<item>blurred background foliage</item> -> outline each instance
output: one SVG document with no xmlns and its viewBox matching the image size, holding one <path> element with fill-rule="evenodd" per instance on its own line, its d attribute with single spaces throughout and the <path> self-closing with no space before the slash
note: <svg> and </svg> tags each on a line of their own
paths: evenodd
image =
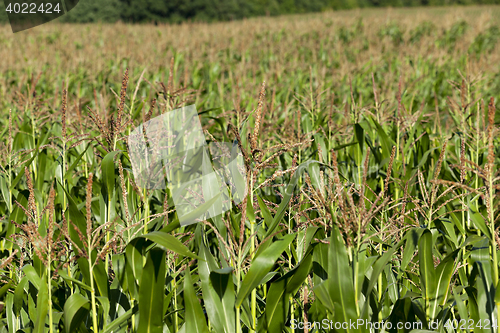
<svg viewBox="0 0 500 333">
<path fill-rule="evenodd" d="M 81 23 L 87 23 L 100 21 L 105 22 L 115 22 L 120 21 L 138 23 L 153 22 L 158 23 L 162 22 L 179 23 L 184 21 L 205 22 L 234 20 L 255 16 L 291 14 L 369 7 L 399 7 L 432 6 L 464 5 L 479 4 L 500 4 L 500 0 L 249 0 L 190 0 L 186 1 L 176 0 L 82 0 L 71 12 L 59 19 L 64 22 Z M 0 22 L 8 22 L 4 4 L 0 1 Z"/>
</svg>

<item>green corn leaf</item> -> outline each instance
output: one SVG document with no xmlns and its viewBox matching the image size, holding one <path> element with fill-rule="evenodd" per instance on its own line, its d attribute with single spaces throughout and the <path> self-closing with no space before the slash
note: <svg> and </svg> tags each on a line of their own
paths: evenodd
<svg viewBox="0 0 500 333">
<path fill-rule="evenodd" d="M 107 297 L 109 292 L 109 287 L 108 278 L 105 267 L 105 262 L 101 261 L 93 266 L 93 277 L 98 295 Z M 86 285 L 90 285 L 90 278 L 91 280 L 89 263 L 87 258 L 81 257 L 77 259 L 78 265 L 85 281 Z M 91 254 L 92 262 L 94 263 L 97 257 L 97 251 L 93 250 Z"/>
<path fill-rule="evenodd" d="M 1 287 L 0 288 L 0 299 L 4 299 L 3 298 L 8 291 L 10 287 L 11 287 L 14 282 L 13 280 L 10 280 Z"/>
<path fill-rule="evenodd" d="M 408 231 L 406 238 L 405 246 L 403 252 L 403 256 L 401 262 L 400 271 L 398 275 L 398 280 L 406 269 L 406 268 L 413 257 L 415 249 L 417 248 L 418 242 L 422 233 L 424 229 L 420 228 L 413 228 Z"/>
<path fill-rule="evenodd" d="M 275 241 L 263 252 L 255 257 L 251 264 L 250 268 L 244 278 L 239 292 L 237 296 L 236 306 L 240 307 L 244 300 L 256 286 L 257 287 L 262 279 L 274 265 L 276 260 L 295 238 L 295 234 L 288 234 L 281 239 Z"/>
<path fill-rule="evenodd" d="M 264 323 L 260 325 L 259 332 L 281 332 L 284 328 L 287 315 L 288 304 L 287 303 L 286 284 L 287 280 L 281 278 L 276 281 L 272 283 L 268 291 L 266 301 L 265 315 L 265 319 Z"/>
<path fill-rule="evenodd" d="M 45 283 L 41 283 L 37 295 L 36 316 L 34 319 L 34 326 L 33 333 L 45 333 L 45 326 L 48 312 L 49 308 L 48 289 L 52 286 L 49 286 Z M 45 278 L 45 273 L 44 275 L 42 278 Z"/>
<path fill-rule="evenodd" d="M 382 272 L 389 261 L 391 260 L 394 253 L 404 242 L 405 239 L 402 239 L 401 241 L 393 246 L 381 256 L 377 259 L 373 265 L 373 270 L 371 274 L 366 293 L 367 296 L 371 293 L 373 288 L 377 282 L 378 277 Z M 368 314 L 368 310 L 369 302 L 365 302 L 362 309 L 361 313 L 360 318 L 366 318 Z"/>
<path fill-rule="evenodd" d="M 115 273 L 115 277 L 116 277 L 115 281 L 124 288 L 126 288 L 127 284 L 125 271 L 126 265 L 126 259 L 125 254 L 121 253 L 123 254 L 114 254 L 112 257 L 112 262 L 113 270 Z"/>
<path fill-rule="evenodd" d="M 108 297 L 109 291 L 109 281 L 107 272 L 107 268 L 104 261 L 100 261 L 100 262 L 94 265 L 93 271 L 94 279 L 95 279 L 98 290 L 100 296 Z M 96 253 L 95 253 L 96 256 L 98 254 Z M 93 254 L 94 255 L 94 251 Z"/>
<path fill-rule="evenodd" d="M 329 294 L 328 287 L 329 280 L 325 280 L 314 286 L 313 290 L 315 295 L 321 303 L 329 312 L 333 314 L 335 312 L 334 307 L 334 303 L 333 305 L 332 299 Z"/>
<path fill-rule="evenodd" d="M 389 296 L 392 303 L 396 303 L 398 299 L 398 289 L 397 282 L 394 275 L 392 268 L 392 265 L 389 263 L 385 266 L 384 271 L 384 275 L 387 281 L 387 286 L 388 296 Z"/>
<path fill-rule="evenodd" d="M 134 285 L 139 284 L 142 278 L 143 264 L 142 248 L 145 241 L 144 239 L 138 239 L 138 241 L 129 243 L 126 248 L 126 267 L 125 271 L 127 276 L 128 287 L 132 289 L 131 292 L 135 290 Z"/>
<path fill-rule="evenodd" d="M 329 253 L 328 284 L 328 291 L 334 305 L 336 321 L 343 322 L 355 321 L 358 318 L 356 305 L 355 301 L 354 286 L 350 267 L 345 246 L 342 239 L 340 232 L 337 226 L 334 226 L 332 230 L 332 235 L 330 239 Z"/>
<path fill-rule="evenodd" d="M 166 270 L 166 265 L 165 252 L 159 249 L 153 249 L 148 252 L 148 256 L 141 279 L 139 294 L 139 319 L 138 332 L 149 333 L 163 333 L 163 305 Z"/>
<path fill-rule="evenodd" d="M 181 255 L 195 259 L 201 259 L 197 255 L 193 253 L 181 242 L 177 238 L 167 233 L 159 231 L 155 231 L 157 232 L 153 232 L 143 235 L 136 237 L 139 238 L 144 238 L 152 241 L 159 245 L 164 247 L 169 250 Z"/>
<path fill-rule="evenodd" d="M 324 195 L 324 185 L 321 184 L 319 164 L 315 163 L 313 163 L 308 165 L 308 173 L 310 177 L 312 185 Z"/>
<path fill-rule="evenodd" d="M 381 143 L 383 150 L 382 148 L 382 153 L 383 159 L 389 159 L 391 154 L 392 148 L 394 144 L 393 140 L 389 138 L 389 137 L 384 130 L 380 124 L 378 123 L 373 119 L 372 118 L 372 122 L 376 125 L 378 137 Z"/>
<path fill-rule="evenodd" d="M 272 224 L 273 218 L 268 208 L 262 199 L 258 194 L 257 197 L 257 198 L 259 206 L 261 210 L 262 215 L 267 226 L 268 227 Z"/>
<path fill-rule="evenodd" d="M 19 169 L 21 170 L 14 180 L 12 182 L 10 188 L 10 190 L 14 190 L 16 188 L 15 187 L 21 179 L 25 174 L 25 168 L 29 166 L 37 156 L 39 153 L 38 146 L 34 152 L 34 155 Z M 39 141 L 38 145 L 41 143 Z"/>
<path fill-rule="evenodd" d="M 287 277 L 286 292 L 289 294 L 295 294 L 298 290 L 311 271 L 312 267 L 313 253 L 313 248 L 311 247 L 306 253 L 304 257 L 298 265 L 288 273 L 291 273 L 289 277 Z"/>
<path fill-rule="evenodd" d="M 468 311 L 469 319 L 472 319 L 473 324 L 474 323 L 478 323 L 480 319 L 480 311 L 478 303 L 478 292 L 476 288 L 468 287 L 466 290 L 468 297 L 467 309 Z M 471 329 L 475 330 L 475 325 L 473 325 Z M 478 265 L 474 265 L 475 267 Z"/>
<path fill-rule="evenodd" d="M 9 328 L 9 332 L 14 332 L 15 330 L 16 316 L 13 310 L 14 300 L 14 296 L 11 292 L 6 295 L 5 314 L 7 320 L 7 324 Z"/>
<path fill-rule="evenodd" d="M 185 270 L 184 287 L 185 313 L 185 332 L 209 333 L 208 327 L 205 318 L 203 311 L 195 292 L 191 278 L 189 267 Z"/>
<path fill-rule="evenodd" d="M 491 232 L 484 219 L 482 215 L 478 213 L 472 213 L 470 214 L 471 220 L 477 228 L 481 230 L 481 232 L 485 235 L 491 240 Z M 470 209 L 472 205 L 473 204 L 470 204 Z"/>
<path fill-rule="evenodd" d="M 88 314 L 90 310 L 90 301 L 79 293 L 73 293 L 66 301 L 64 305 L 64 316 L 65 332 L 70 333 L 75 332 L 77 327 L 78 327 Z"/>
<path fill-rule="evenodd" d="M 208 119 L 215 120 L 213 121 L 217 122 L 220 127 L 221 132 L 223 135 L 224 142 L 228 142 L 230 141 L 227 135 L 226 128 L 224 125 L 224 120 L 218 117 L 205 117 Z"/>
<path fill-rule="evenodd" d="M 206 149 L 202 149 L 203 156 L 202 163 L 202 190 L 204 198 L 212 198 L 218 195 L 218 200 L 211 205 L 207 211 L 212 218 L 222 213 L 222 196 L 220 192 L 220 186 L 218 176 L 214 171 Z"/>
<path fill-rule="evenodd" d="M 491 273 L 487 271 L 489 267 L 485 265 L 482 261 L 478 261 L 473 265 L 476 265 L 478 269 L 479 274 L 476 280 L 477 292 L 477 304 L 479 311 L 479 318 L 483 324 L 488 320 L 492 324 L 496 311 L 495 307 L 494 294 L 494 290 L 492 290 Z M 483 329 L 482 331 L 486 333 L 490 331 L 490 329 Z"/>
<path fill-rule="evenodd" d="M 423 296 L 428 303 L 434 296 L 433 294 L 434 290 L 435 272 L 432 251 L 433 244 L 432 239 L 432 235 L 430 231 L 426 230 L 422 233 L 419 243 L 419 261 L 420 279 L 421 287 L 423 291 Z"/>
<path fill-rule="evenodd" d="M 458 312 L 460 316 L 460 319 L 464 319 L 466 323 L 469 319 L 469 312 L 461 295 L 460 294 L 461 290 L 463 290 L 463 287 L 455 287 L 454 285 L 453 290 L 454 299 L 456 303 Z"/>
<path fill-rule="evenodd" d="M 102 314 L 104 319 L 104 328 L 106 328 L 107 324 L 109 321 L 109 317 L 110 303 L 108 297 L 98 296 L 95 298 L 98 300 L 101 305 L 100 309 L 102 310 Z"/>
<path fill-rule="evenodd" d="M 210 281 L 210 272 L 218 268 L 214 258 L 203 243 L 200 246 L 200 251 L 199 256 L 204 260 L 199 262 L 198 268 L 200 273 L 200 278 L 202 285 L 203 297 L 206 307 L 208 318 L 216 331 L 219 332 L 227 332 L 224 327 L 223 322 L 224 311 L 221 300 Z"/>
<path fill-rule="evenodd" d="M 43 283 L 44 283 L 37 273 L 33 266 L 29 265 L 27 265 L 22 268 L 22 270 L 26 276 L 29 280 L 35 287 L 35 288 L 39 289 L 41 288 Z"/>
<path fill-rule="evenodd" d="M 481 263 L 481 268 L 484 273 L 484 277 L 485 281 L 488 286 L 492 284 L 493 280 L 492 271 L 492 267 L 491 263 L 492 261 L 489 250 L 490 246 L 490 242 L 487 237 L 483 236 L 481 240 L 476 243 L 470 252 L 470 257 L 472 261 L 472 264 L 477 263 Z"/>
<path fill-rule="evenodd" d="M 61 189 L 65 192 L 68 202 L 68 208 L 65 213 L 70 215 L 66 216 L 67 221 L 71 221 L 69 232 L 71 239 L 78 247 L 83 248 L 84 246 L 82 241 L 80 238 L 78 233 L 74 228 L 78 228 L 83 235 L 86 235 L 86 217 L 82 214 L 73 198 L 59 181 L 57 183 Z"/>
<path fill-rule="evenodd" d="M 166 226 L 160 230 L 161 232 L 168 233 L 172 232 L 172 231 L 181 227 L 179 219 L 176 218 L 174 221 L 172 221 Z"/>
<path fill-rule="evenodd" d="M 419 161 L 419 164 L 413 169 L 419 169 L 426 163 L 429 156 L 431 154 L 436 150 L 439 148 L 433 148 L 429 150 L 428 150 L 424 153 L 422 157 Z"/>
<path fill-rule="evenodd" d="M 495 299 L 494 297 L 495 303 L 497 303 L 497 307 L 499 302 L 500 304 L 500 281 L 499 281 L 496 287 L 495 294 Z"/>
<path fill-rule="evenodd" d="M 432 318 L 436 317 L 440 309 L 438 305 L 444 305 L 448 298 L 449 289 L 451 284 L 451 281 L 455 267 L 455 258 L 458 253 L 459 249 L 457 249 L 444 258 L 435 269 L 435 280 L 431 282 L 433 284 L 432 288 L 433 294 L 430 309 L 430 314 Z"/>
<path fill-rule="evenodd" d="M 72 172 L 78 165 L 80 161 L 91 145 L 92 144 L 87 144 L 86 148 L 83 150 L 81 154 L 79 154 L 72 164 L 69 167 L 66 172 L 64 176 L 64 179 L 68 179 L 74 176 L 74 175 Z"/>
<path fill-rule="evenodd" d="M 9 191 L 7 184 L 6 176 L 2 174 L 0 177 L 0 193 L 1 193 L 8 210 L 9 211 L 13 210 L 12 209 L 11 203 L 9 199 L 10 197 L 11 199 L 11 194 Z"/>
<path fill-rule="evenodd" d="M 91 287 L 84 283 L 79 280 L 72 278 L 68 276 L 65 270 L 61 269 L 58 271 L 58 275 L 62 277 L 65 281 L 69 281 L 78 285 L 82 288 L 87 289 L 85 290 L 91 291 Z"/>
<path fill-rule="evenodd" d="M 299 265 L 271 284 L 266 300 L 265 317 L 265 327 L 259 327 L 259 331 L 266 332 L 280 332 L 284 329 L 288 314 L 288 300 L 289 296 L 295 294 L 311 271 L 312 265 L 313 253 L 312 248 L 310 248 Z"/>
<path fill-rule="evenodd" d="M 314 237 L 320 229 L 319 227 L 308 227 L 307 229 L 299 232 L 297 238 L 297 247 L 296 245 L 297 259 L 302 262 L 304 256 L 309 250 L 311 246 L 313 246 L 311 243 Z"/>
<path fill-rule="evenodd" d="M 183 224 L 183 225 L 187 225 L 192 223 L 196 221 L 194 220 L 198 218 L 201 216 L 208 210 L 218 201 L 221 196 L 220 193 L 219 193 L 189 213 L 182 216 Z M 186 183 L 181 186 L 187 186 L 188 184 Z"/>
<path fill-rule="evenodd" d="M 215 270 L 210 273 L 210 282 L 218 296 L 220 297 L 222 306 L 222 323 L 224 327 L 224 331 L 229 333 L 235 331 L 235 287 L 232 278 L 232 273 L 233 269 L 229 267 Z"/>
</svg>

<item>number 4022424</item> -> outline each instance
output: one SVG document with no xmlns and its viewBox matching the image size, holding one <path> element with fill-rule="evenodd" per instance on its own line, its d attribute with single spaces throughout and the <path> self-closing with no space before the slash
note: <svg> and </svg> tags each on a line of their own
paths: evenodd
<svg viewBox="0 0 500 333">
<path fill-rule="evenodd" d="M 51 3 L 43 3 L 39 4 L 33 3 L 9 3 L 5 10 L 9 13 L 20 14 L 39 14 L 43 13 L 47 14 L 56 13 L 60 13 L 61 11 L 60 7 L 58 3 L 54 5 Z"/>
</svg>

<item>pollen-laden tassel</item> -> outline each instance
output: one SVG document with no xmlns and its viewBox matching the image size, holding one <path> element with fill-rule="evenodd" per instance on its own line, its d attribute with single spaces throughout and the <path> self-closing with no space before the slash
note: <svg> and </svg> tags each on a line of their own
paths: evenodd
<svg viewBox="0 0 500 333">
<path fill-rule="evenodd" d="M 120 103 L 118 109 L 117 117 L 115 125 L 114 130 L 115 133 L 119 133 L 123 114 L 126 96 L 126 94 L 128 83 L 129 78 L 128 71 L 129 73 L 128 67 L 125 72 L 123 77 L 120 95 Z"/>
<path fill-rule="evenodd" d="M 334 108 L 335 94 L 333 91 L 331 95 L 331 100 L 329 113 L 328 118 L 328 127 L 329 131 L 333 131 L 334 125 L 333 115 L 334 113 Z"/>
<path fill-rule="evenodd" d="M 108 136 L 106 138 L 109 145 L 110 146 L 112 146 L 116 135 L 117 135 L 116 128 L 116 121 L 115 121 L 113 116 L 111 116 L 109 120 L 108 126 L 109 126 Z"/>
<path fill-rule="evenodd" d="M 461 93 L 460 91 L 461 97 L 461 103 L 462 111 L 465 112 L 466 100 L 465 102 L 466 89 L 465 80 L 462 79 L 461 88 Z"/>
<path fill-rule="evenodd" d="M 318 152 L 319 162 L 322 163 L 323 163 L 323 157 L 321 145 L 318 142 L 317 149 L 318 147 Z"/>
<path fill-rule="evenodd" d="M 18 252 L 18 249 L 14 249 L 14 250 L 11 254 L 11 255 L 4 259 L 0 262 L 0 269 L 4 269 L 4 268 L 9 266 L 12 261 L 13 261 L 15 257 Z"/>
<path fill-rule="evenodd" d="M 29 192 L 28 205 L 29 210 L 33 221 L 38 227 L 37 218 L 37 210 L 35 200 L 34 190 L 33 183 L 30 173 L 27 167 L 25 167 L 25 173 L 27 180 L 27 184 Z"/>
<path fill-rule="evenodd" d="M 367 150 L 367 152 L 363 167 L 362 184 L 364 186 L 366 186 L 366 182 L 368 174 L 369 162 L 370 154 L 370 150 Z"/>
<path fill-rule="evenodd" d="M 98 128 L 99 132 L 107 139 L 109 135 L 106 127 L 105 124 L 97 112 L 94 112 L 88 105 L 87 108 L 90 113 L 89 117 L 92 121 Z"/>
<path fill-rule="evenodd" d="M 301 121 L 302 117 L 301 113 L 301 109 L 299 106 L 297 109 L 297 140 L 300 141 L 301 141 L 302 137 L 301 128 Z"/>
<path fill-rule="evenodd" d="M 447 145 L 447 141 L 445 141 L 442 148 L 440 155 L 437 162 L 436 167 L 434 174 L 434 180 L 436 180 L 439 175 L 441 171 L 442 163 L 443 162 L 446 149 Z"/>
<path fill-rule="evenodd" d="M 361 188 L 360 195 L 360 203 L 363 213 L 366 211 L 366 203 L 364 198 L 364 194 L 366 189 L 367 184 L 366 183 L 368 174 L 369 162 L 370 154 L 370 150 L 367 150 L 367 152 L 363 167 L 363 171 Z"/>
<path fill-rule="evenodd" d="M 255 125 L 252 138 L 251 137 L 251 142 L 252 154 L 255 149 L 257 149 L 257 139 L 259 132 L 261 122 L 263 105 L 265 94 L 265 87 L 266 85 L 265 80 L 262 84 L 261 89 L 259 96 L 259 100 L 256 112 Z"/>
<path fill-rule="evenodd" d="M 63 90 L 62 103 L 62 135 L 64 142 L 66 142 L 67 136 L 66 127 L 67 127 L 66 123 L 67 103 L 67 93 L 66 89 Z"/>
<path fill-rule="evenodd" d="M 291 173 L 290 177 L 294 177 L 293 176 L 295 172 L 294 168 L 295 169 L 297 165 L 298 154 L 294 154 L 294 156 L 292 160 L 292 167 L 293 171 Z"/>
<path fill-rule="evenodd" d="M 493 137 L 494 125 L 495 107 L 494 103 L 494 99 L 495 98 L 491 97 L 488 107 L 488 133 L 487 131 L 488 137 L 488 155 L 487 159 L 488 165 L 488 171 L 491 172 L 493 171 L 494 159 L 495 159 L 494 152 Z"/>
<path fill-rule="evenodd" d="M 465 138 L 462 138 L 461 141 L 460 161 L 460 181 L 463 185 L 465 178 Z"/>
<path fill-rule="evenodd" d="M 384 189 L 384 196 L 387 194 L 388 190 L 389 182 L 392 171 L 392 168 L 396 150 L 396 146 L 393 146 L 392 149 L 389 163 L 387 171 L 387 175 L 385 180 Z"/>
<path fill-rule="evenodd" d="M 355 123 L 356 121 L 357 123 L 358 119 L 357 110 L 354 98 L 354 96 L 352 84 L 352 79 L 349 75 L 350 96 L 351 102 L 351 113 Z"/>
<path fill-rule="evenodd" d="M 406 211 L 406 206 L 408 199 L 408 189 L 410 181 L 407 181 L 404 188 L 403 197 L 402 207 L 401 211 L 403 215 L 403 217 Z M 404 221 L 404 216 L 403 219 L 402 221 Z"/>
<path fill-rule="evenodd" d="M 492 180 L 495 174 L 494 167 L 494 158 L 495 160 L 494 151 L 493 139 L 494 125 L 495 107 L 494 103 L 494 99 L 495 98 L 491 97 L 488 107 L 488 127 L 487 131 L 488 145 L 488 149 L 487 164 L 485 169 L 487 177 L 491 177 Z M 488 196 L 486 203 L 487 212 L 488 216 L 493 216 L 493 211 L 494 207 L 490 197 Z M 494 223 L 494 221 L 491 222 Z"/>
<path fill-rule="evenodd" d="M 344 125 L 348 125 L 350 123 L 349 108 L 349 104 L 346 100 L 345 102 L 344 107 L 344 121 L 345 119 Z"/>
<path fill-rule="evenodd" d="M 32 83 L 31 92 L 30 94 L 34 97 L 32 98 L 36 98 L 36 86 L 42 74 L 42 72 L 39 72 L 36 78 L 33 81 L 34 75 L 32 75 Z"/>
</svg>

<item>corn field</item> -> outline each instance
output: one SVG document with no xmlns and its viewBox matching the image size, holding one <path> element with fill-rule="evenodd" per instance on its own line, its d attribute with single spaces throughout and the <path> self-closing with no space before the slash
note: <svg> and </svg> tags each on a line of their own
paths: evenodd
<svg viewBox="0 0 500 333">
<path fill-rule="evenodd" d="M 308 332 L 497 332 L 500 317 L 499 246 L 500 161 L 498 132 L 500 87 L 500 6 L 354 10 L 210 24 L 152 25 L 99 24 L 89 25 L 50 24 L 13 35 L 6 25 L 0 29 L 0 332 L 173 332 L 177 333 Z M 128 139 L 131 131 L 152 118 L 195 104 L 207 143 L 228 142 L 241 149 L 247 196 L 225 213 L 188 225 L 181 225 L 170 189 L 142 189 L 132 171 Z"/>
</svg>

